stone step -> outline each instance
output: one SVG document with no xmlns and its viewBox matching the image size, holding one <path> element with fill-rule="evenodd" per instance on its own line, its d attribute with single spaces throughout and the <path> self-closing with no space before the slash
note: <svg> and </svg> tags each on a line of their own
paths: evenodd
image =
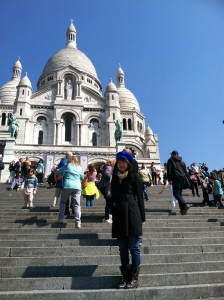
<svg viewBox="0 0 224 300">
<path fill-rule="evenodd" d="M 117 276 L 118 274 L 119 264 L 107 265 L 98 265 L 94 264 L 88 265 L 77 265 L 73 264 L 68 266 L 67 265 L 61 266 L 48 266 L 50 265 L 15 267 L 1 267 L 1 278 L 31 278 L 54 277 L 73 277 L 106 276 Z M 204 272 L 223 271 L 224 267 L 224 261 L 208 261 L 204 262 L 169 263 L 153 264 L 141 264 L 141 275 L 159 274 L 188 273 Z"/>
<path fill-rule="evenodd" d="M 89 276 L 65 277 L 52 277 L 18 278 L 0 278 L 0 291 L 20 291 L 47 290 L 57 290 L 76 289 L 81 290 L 88 289 L 111 289 L 117 286 L 121 280 L 121 276 L 91 276 L 95 269 L 90 267 Z M 224 271 L 204 271 L 200 272 L 171 273 L 155 274 L 141 274 L 139 277 L 139 281 L 142 287 L 170 287 L 174 281 L 176 286 L 185 286 L 186 294 L 188 285 L 204 284 L 223 284 L 224 289 Z"/>
<path fill-rule="evenodd" d="M 82 256 L 109 255 L 118 255 L 119 251 L 117 246 L 67 246 L 63 247 L 28 247 L 30 248 L 22 247 L 0 247 L 0 257 L 32 257 L 36 256 L 40 257 L 51 256 L 51 257 L 63 255 L 66 256 Z M 218 244 L 184 245 L 162 245 L 142 246 L 140 250 L 142 254 L 161 254 L 184 253 L 193 253 L 219 252 L 224 252 L 224 244 Z"/>
<path fill-rule="evenodd" d="M 113 264 L 119 265 L 120 263 L 119 253 L 111 255 L 104 255 L 96 256 L 98 255 L 86 256 L 70 256 L 62 255 L 64 256 L 41 257 L 10 257 L 12 256 L 4 257 L 0 257 L 0 267 L 27 266 L 54 266 L 87 265 L 115 265 Z M 222 261 L 224 256 L 224 252 L 199 252 L 197 253 L 187 253 L 163 254 L 152 254 L 154 253 L 146 254 L 142 253 L 142 264 L 151 264 L 174 263 L 178 263 L 185 262 L 183 263 L 191 262 Z"/>
<path fill-rule="evenodd" d="M 120 259 L 118 253 L 113 255 L 87 256 L 65 256 L 65 252 L 64 255 L 59 256 L 43 257 L 5 257 L 0 257 L 0 267 L 26 266 L 48 266 L 56 265 L 54 266 L 86 265 L 109 265 L 107 264 L 114 265 L 112 264 L 120 265 Z M 142 264 L 152 264 L 159 263 L 157 264 L 166 263 L 196 262 L 215 261 L 222 261 L 224 256 L 224 252 L 200 252 L 196 253 L 192 253 L 158 254 L 149 253 L 151 254 L 146 254 L 142 253 Z M 70 253 L 68 252 L 66 255 Z"/>
<path fill-rule="evenodd" d="M 162 186 L 155 186 L 149 189 L 150 200 L 145 202 L 146 214 L 146 222 L 143 229 L 142 262 L 140 277 L 140 289 L 122 291 L 114 289 L 121 279 L 119 272 L 120 259 L 116 239 L 111 239 L 111 224 L 103 223 L 105 200 L 101 197 L 95 203 L 95 207 L 89 209 L 85 205 L 85 199 L 81 199 L 82 211 L 82 228 L 78 230 L 74 228 L 74 215 L 65 218 L 66 224 L 55 223 L 58 217 L 58 207 L 51 207 L 55 190 L 40 186 L 34 200 L 35 207 L 31 209 L 23 209 L 24 203 L 22 193 L 5 190 L 9 186 L 1 184 L 2 190 L 0 202 L 0 296 L 0 300 L 13 299 L 57 299 L 146 299 L 165 300 L 195 299 L 212 297 L 220 297 L 224 295 L 224 267 L 224 248 L 223 244 L 224 212 L 215 208 L 201 207 L 202 197 L 194 199 L 189 191 L 184 191 L 183 195 L 191 206 L 186 216 L 180 215 L 178 204 L 174 209 L 170 206 L 168 189 L 159 195 Z"/>
<path fill-rule="evenodd" d="M 4 292 L 0 292 L 1 300 L 47 300 L 82 300 L 86 299 L 97 300 L 101 299 L 124 300 L 141 300 L 145 299 L 156 300 L 190 300 L 202 299 L 213 300 L 223 300 L 224 288 L 224 284 L 218 284 L 203 284 L 193 285 L 195 284 L 184 286 L 186 285 L 179 285 L 160 287 L 139 287 L 138 289 L 130 290 L 117 290 L 113 288 L 111 289 L 90 289 L 80 290 L 68 289 L 58 290 L 28 291 Z M 212 293 L 213 298 L 209 298 Z"/>
</svg>

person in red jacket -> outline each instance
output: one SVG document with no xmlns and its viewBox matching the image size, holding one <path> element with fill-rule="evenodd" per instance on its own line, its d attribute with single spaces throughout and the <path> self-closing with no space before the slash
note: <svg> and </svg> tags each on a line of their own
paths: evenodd
<svg viewBox="0 0 224 300">
<path fill-rule="evenodd" d="M 190 170 L 189 172 L 189 176 L 191 181 L 192 187 L 192 194 L 194 198 L 195 196 L 195 192 L 196 190 L 196 194 L 199 198 L 200 196 L 198 190 L 198 178 L 196 174 L 195 174 L 193 170 Z"/>
</svg>

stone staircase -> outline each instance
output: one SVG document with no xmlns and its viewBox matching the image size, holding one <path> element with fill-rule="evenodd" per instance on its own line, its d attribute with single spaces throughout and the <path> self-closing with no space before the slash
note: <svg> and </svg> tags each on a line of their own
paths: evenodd
<svg viewBox="0 0 224 300">
<path fill-rule="evenodd" d="M 0 300 L 36 299 L 40 300 L 87 299 L 95 300 L 104 299 L 148 299 L 152 300 L 213 299 L 224 299 L 224 210 L 200 206 L 203 197 L 193 198 L 188 190 L 184 191 L 184 198 L 191 207 L 185 216 L 180 215 L 178 207 L 172 208 L 169 202 L 168 188 L 160 195 L 161 186 L 156 186 L 149 188 L 149 201 L 145 202 L 146 216 L 142 247 L 142 264 L 139 278 L 140 284 L 139 288 L 135 290 L 117 290 L 116 286 L 121 280 L 119 269 L 120 262 L 116 239 L 111 239 L 111 224 L 102 223 L 104 212 L 104 201 L 102 197 L 96 201 L 94 209 L 85 207 L 85 199 L 82 200 L 82 229 L 75 229 L 73 215 L 68 216 L 66 224 L 56 224 L 58 208 L 51 208 L 54 194 L 54 188 L 48 188 L 47 184 L 39 188 L 34 200 L 35 207 L 31 209 L 23 209 L 23 197 L 21 192 L 7 190 L 8 185 L 0 183 L 1 194 L 0 201 Z"/>
</svg>

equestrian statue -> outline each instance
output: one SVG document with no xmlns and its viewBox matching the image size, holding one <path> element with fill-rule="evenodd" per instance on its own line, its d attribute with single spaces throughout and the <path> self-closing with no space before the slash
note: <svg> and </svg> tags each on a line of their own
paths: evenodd
<svg viewBox="0 0 224 300">
<path fill-rule="evenodd" d="M 116 142 L 121 141 L 122 141 L 123 132 L 122 129 L 122 125 L 120 121 L 118 119 L 115 123 L 116 129 L 114 134 L 115 140 Z"/>
<path fill-rule="evenodd" d="M 8 130 L 10 134 L 10 137 L 17 139 L 18 135 L 19 128 L 19 124 L 15 116 L 16 115 L 10 114 L 8 115 L 9 125 L 9 130 Z"/>
</svg>

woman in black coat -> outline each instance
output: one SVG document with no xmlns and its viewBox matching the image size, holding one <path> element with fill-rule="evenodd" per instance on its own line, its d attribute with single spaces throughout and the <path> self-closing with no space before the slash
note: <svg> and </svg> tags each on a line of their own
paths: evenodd
<svg viewBox="0 0 224 300">
<path fill-rule="evenodd" d="M 138 285 L 138 278 L 140 267 L 140 254 L 139 239 L 142 234 L 142 225 L 145 220 L 145 213 L 143 195 L 141 180 L 136 172 L 132 168 L 133 156 L 124 150 L 116 155 L 116 159 L 117 159 L 112 178 L 111 186 L 112 198 L 112 215 L 113 219 L 112 228 L 112 237 L 117 238 L 119 246 L 121 265 L 120 269 L 123 277 L 122 282 L 117 288 L 136 288 Z M 132 257 L 132 264 L 129 266 L 129 249 Z"/>
</svg>

